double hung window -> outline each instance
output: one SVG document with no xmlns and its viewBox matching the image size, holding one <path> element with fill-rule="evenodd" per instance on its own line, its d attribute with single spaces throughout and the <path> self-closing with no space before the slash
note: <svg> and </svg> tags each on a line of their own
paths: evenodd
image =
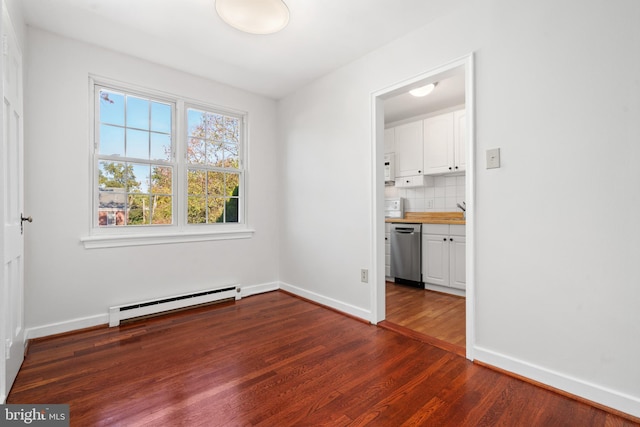
<svg viewBox="0 0 640 427">
<path fill-rule="evenodd" d="M 244 173 L 243 164 L 244 116 L 240 113 L 228 112 L 164 95 L 158 96 L 135 90 L 123 90 L 115 86 L 95 84 L 94 97 L 95 136 L 94 141 L 93 234 L 111 234 L 149 233 L 140 230 L 173 230 L 177 232 L 188 230 L 212 231 L 227 224 L 244 224 Z"/>
</svg>

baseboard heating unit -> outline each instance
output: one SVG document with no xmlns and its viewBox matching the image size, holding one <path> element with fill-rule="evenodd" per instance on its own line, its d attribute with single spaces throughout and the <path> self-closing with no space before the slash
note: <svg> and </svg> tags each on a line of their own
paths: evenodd
<svg viewBox="0 0 640 427">
<path fill-rule="evenodd" d="M 122 320 L 151 315 L 178 309 L 229 299 L 233 299 L 237 300 L 241 299 L 241 291 L 239 285 L 231 285 L 226 287 L 197 291 L 192 293 L 179 295 L 112 307 L 109 308 L 109 327 L 118 326 Z"/>
</svg>

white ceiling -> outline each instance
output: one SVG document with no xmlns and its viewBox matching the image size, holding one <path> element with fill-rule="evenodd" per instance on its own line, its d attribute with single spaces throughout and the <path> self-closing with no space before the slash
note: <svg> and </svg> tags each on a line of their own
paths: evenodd
<svg viewBox="0 0 640 427">
<path fill-rule="evenodd" d="M 460 68 L 451 76 L 447 75 L 446 78 L 435 78 L 436 86 L 432 93 L 424 97 L 415 97 L 411 95 L 406 91 L 405 92 L 385 100 L 384 106 L 385 118 L 386 124 L 413 117 L 430 113 L 448 108 L 465 104 L 465 78 L 464 69 Z"/>
<path fill-rule="evenodd" d="M 465 0 L 285 0 L 290 12 L 290 24 L 280 33 L 263 36 L 245 34 L 224 24 L 215 12 L 214 0 L 21 0 L 20 4 L 27 24 L 36 27 L 128 54 L 276 99 L 281 98 L 316 79 L 415 29 L 448 12 Z"/>
</svg>

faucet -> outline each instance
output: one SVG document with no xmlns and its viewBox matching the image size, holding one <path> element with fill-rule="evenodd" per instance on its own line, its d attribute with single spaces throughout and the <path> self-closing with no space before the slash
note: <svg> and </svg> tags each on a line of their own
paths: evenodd
<svg viewBox="0 0 640 427">
<path fill-rule="evenodd" d="M 463 216 L 466 220 L 466 204 L 463 200 L 462 205 L 459 203 L 457 203 L 457 207 L 463 211 Z"/>
</svg>

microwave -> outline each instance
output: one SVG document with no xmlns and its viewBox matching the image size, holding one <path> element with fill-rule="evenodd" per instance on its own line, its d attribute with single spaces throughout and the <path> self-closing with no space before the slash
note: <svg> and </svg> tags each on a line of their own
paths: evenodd
<svg viewBox="0 0 640 427">
<path fill-rule="evenodd" d="M 388 153 L 384 155 L 384 179 L 385 183 L 393 183 L 395 180 L 395 153 Z"/>
<path fill-rule="evenodd" d="M 393 199 L 385 199 L 385 218 L 400 218 L 400 219 L 404 218 L 404 198 L 395 198 Z"/>
</svg>

